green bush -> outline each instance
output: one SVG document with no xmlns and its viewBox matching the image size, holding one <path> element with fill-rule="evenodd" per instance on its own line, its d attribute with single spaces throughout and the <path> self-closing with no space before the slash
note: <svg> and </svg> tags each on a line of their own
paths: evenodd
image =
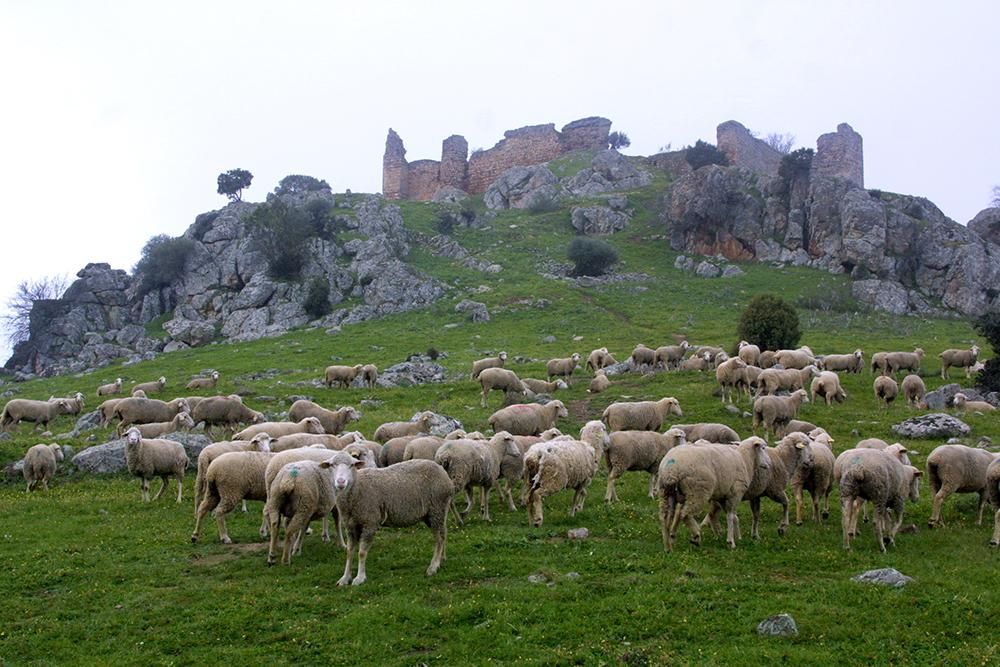
<svg viewBox="0 0 1000 667">
<path fill-rule="evenodd" d="M 725 153 L 712 144 L 699 140 L 695 144 L 695 145 L 686 149 L 685 154 L 685 159 L 693 170 L 711 164 L 715 164 L 723 166 L 728 166 L 729 162 Z"/>
<path fill-rule="evenodd" d="M 573 272 L 575 276 L 596 276 L 605 273 L 618 259 L 617 252 L 607 243 L 601 240 L 584 237 L 576 237 L 568 247 L 567 257 L 576 265 Z"/>
<path fill-rule="evenodd" d="M 289 175 L 280 180 L 274 191 L 275 195 L 295 194 L 316 191 L 330 188 L 329 184 L 325 181 L 308 175 Z"/>
<path fill-rule="evenodd" d="M 609 133 L 608 142 L 611 149 L 627 148 L 631 144 L 630 139 L 626 133 L 617 131 Z"/>
<path fill-rule="evenodd" d="M 530 213 L 535 214 L 553 212 L 560 208 L 559 198 L 555 195 L 544 191 L 539 191 L 532 196 L 527 208 Z"/>
<path fill-rule="evenodd" d="M 268 264 L 268 274 L 273 278 L 287 280 L 298 280 L 302 265 L 305 261 L 309 238 L 317 235 L 312 217 L 303 209 L 290 206 L 278 198 L 273 198 L 256 209 L 246 218 L 246 225 L 255 247 L 265 258 Z"/>
<path fill-rule="evenodd" d="M 153 290 L 170 285 L 173 281 L 182 275 L 187 257 L 194 247 L 194 241 L 185 237 L 179 237 L 173 238 L 166 235 L 157 235 L 148 240 L 143 248 L 141 257 L 134 268 L 134 274 L 140 277 L 139 292 L 145 294 Z"/>
<path fill-rule="evenodd" d="M 303 304 L 303 308 L 308 315 L 314 319 L 318 319 L 327 315 L 332 311 L 332 307 L 329 298 L 330 291 L 328 282 L 325 279 L 317 277 L 310 281 Z"/>
<path fill-rule="evenodd" d="M 1000 350 L 1000 313 L 988 312 L 978 318 L 974 323 L 974 329 L 984 337 L 993 349 L 994 357 L 986 361 L 983 369 L 977 374 L 976 385 L 987 391 L 1000 391 L 1000 360 L 996 356 Z"/>
<path fill-rule="evenodd" d="M 242 190 L 250 186 L 253 177 L 252 173 L 244 169 L 236 168 L 218 175 L 217 180 L 217 192 L 226 196 L 232 201 L 241 201 Z"/>
<path fill-rule="evenodd" d="M 796 346 L 801 337 L 798 315 L 794 307 L 776 295 L 768 294 L 761 294 L 752 298 L 740 318 L 737 333 L 738 338 L 757 345 L 762 349 L 774 350 L 792 348 Z"/>
<path fill-rule="evenodd" d="M 797 177 L 808 175 L 814 155 L 813 149 L 805 148 L 801 148 L 783 156 L 779 166 L 778 175 L 788 184 Z"/>
</svg>

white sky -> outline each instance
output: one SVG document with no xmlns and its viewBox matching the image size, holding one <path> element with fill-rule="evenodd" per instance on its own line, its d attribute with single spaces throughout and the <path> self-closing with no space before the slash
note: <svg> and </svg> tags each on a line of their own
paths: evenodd
<svg viewBox="0 0 1000 667">
<path fill-rule="evenodd" d="M 215 192 L 217 174 L 233 167 L 249 169 L 255 178 L 244 199 L 260 200 L 288 173 L 303 173 L 326 179 L 336 191 L 380 191 L 385 134 L 391 125 L 402 136 L 409 160 L 440 157 L 441 140 L 453 133 L 464 134 L 471 148 L 492 146 L 507 128 L 603 115 L 632 138 L 631 154 L 649 155 L 668 142 L 677 148 L 701 138 L 714 142 L 716 125 L 732 118 L 761 133 L 792 133 L 800 146 L 815 147 L 815 137 L 846 121 L 864 136 L 866 186 L 927 197 L 962 224 L 988 204 L 992 187 L 999 183 L 1000 2 L 952 2 L 668 1 L 476 2 L 187 2 L 0 0 L 0 210 L 5 250 L 0 267 L 0 302 L 22 279 L 76 271 L 92 260 L 131 270 L 146 239 L 160 232 L 179 236 L 200 212 L 220 207 L 227 201 Z"/>
</svg>

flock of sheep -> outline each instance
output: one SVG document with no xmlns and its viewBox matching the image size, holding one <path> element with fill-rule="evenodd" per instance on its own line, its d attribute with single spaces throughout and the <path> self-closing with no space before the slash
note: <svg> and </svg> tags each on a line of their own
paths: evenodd
<svg viewBox="0 0 1000 667">
<path fill-rule="evenodd" d="M 629 470 L 649 473 L 649 496 L 659 498 L 663 547 L 670 552 L 681 524 L 687 525 L 691 543 L 700 544 L 702 526 L 720 534 L 719 511 L 726 514 L 726 542 L 733 548 L 741 535 L 736 508 L 746 499 L 752 508 L 751 537 L 758 537 L 761 500 L 766 497 L 782 505 L 781 535 L 790 523 L 789 487 L 796 502 L 796 523 L 801 524 L 804 492 L 811 494 L 813 521 L 827 519 L 832 485 L 839 485 L 844 547 L 858 534 L 857 518 L 872 503 L 874 535 L 881 550 L 894 543 L 907 499 L 916 502 L 921 471 L 911 465 L 905 446 L 871 438 L 834 457 L 831 436 L 821 427 L 796 419 L 801 403 L 823 399 L 829 404 L 847 399 L 837 372 L 861 373 L 865 368 L 863 351 L 818 357 L 808 347 L 766 352 L 744 341 L 731 359 L 720 347 L 692 347 L 685 341 L 654 349 L 639 344 L 630 355 L 627 369 L 714 369 L 724 403 L 752 398 L 754 435 L 743 439 L 729 426 L 714 423 L 670 424 L 667 418 L 684 416 L 678 399 L 610 403 L 599 420 L 587 421 L 576 438 L 558 431 L 557 421 L 569 415 L 563 401 L 546 398 L 503 406 L 487 419 L 493 436 L 460 430 L 432 436 L 433 412 L 420 412 L 412 421 L 382 423 L 369 441 L 359 431 L 343 432 L 361 415 L 350 405 L 332 411 L 305 399 L 293 403 L 284 422 L 265 422 L 262 414 L 245 406 L 239 396 L 180 397 L 167 402 L 148 397 L 164 389 L 166 378 L 136 386 L 131 397 L 109 398 L 98 407 L 103 425 L 118 421 L 117 433 L 124 437 L 127 469 L 141 479 L 142 497 L 148 501 L 150 480 L 161 477 L 160 498 L 172 477 L 177 480 L 177 503 L 182 501 L 182 480 L 189 463 L 183 446 L 161 436 L 203 423 L 208 434 L 221 426 L 231 439 L 208 444 L 198 456 L 195 486 L 195 526 L 190 540 L 198 541 L 206 514 L 213 511 L 222 542 L 231 543 L 224 517 L 249 499 L 265 502 L 260 534 L 270 540 L 267 563 L 275 563 L 281 522 L 285 521 L 281 561 L 287 564 L 301 548 L 309 523 L 322 520 L 324 540 L 330 539 L 329 516 L 335 519 L 338 540 L 348 553 L 340 585 L 364 583 L 366 556 L 378 528 L 426 523 L 435 535 L 435 550 L 426 574 L 435 574 L 445 557 L 448 516 L 463 524 L 474 505 L 473 489 L 480 488 L 480 515 L 489 521 L 489 496 L 495 486 L 511 511 L 517 508 L 512 488 L 521 483 L 520 500 L 532 525 L 542 525 L 544 499 L 566 488 L 574 491 L 569 515 L 582 511 L 587 491 L 603 459 L 608 469 L 605 501 L 617 501 L 616 482 Z M 930 526 L 939 526 L 942 501 L 951 493 L 978 493 L 978 526 L 987 500 L 997 509 L 991 546 L 1000 546 L 1000 457 L 985 450 L 952 444 L 936 448 L 927 459 L 926 473 L 934 495 Z M 473 363 L 472 378 L 480 383 L 483 407 L 492 390 L 503 391 L 508 402 L 566 389 L 581 359 L 579 354 L 546 363 L 547 380 L 520 378 L 506 367 L 506 352 Z M 894 376 L 903 370 L 902 393 L 911 405 L 921 406 L 926 387 L 918 374 L 924 352 L 918 348 L 912 352 L 878 352 L 871 359 L 874 395 L 885 406 L 900 393 Z M 79 395 L 46 401 L 10 400 L 0 419 L 5 429 L 27 420 L 45 426 L 58 414 L 79 413 L 85 400 Z M 63 453 L 59 446 L 39 444 L 27 450 L 23 471 L 29 490 L 47 486 Z M 377 368 L 360 365 L 327 367 L 324 384 L 349 386 L 359 375 L 370 388 L 376 384 Z M 606 369 L 617 363 L 605 347 L 592 351 L 584 366 L 595 373 L 588 390 L 598 394 L 613 385 Z M 978 348 L 942 352 L 942 377 L 956 366 L 970 374 L 978 362 Z M 954 402 L 958 410 L 992 411 L 988 403 L 968 401 L 959 393 Z M 219 374 L 189 382 L 188 388 L 214 389 Z M 122 380 L 97 388 L 98 397 L 121 393 Z M 759 428 L 779 439 L 774 447 L 756 435 Z M 357 550 L 357 573 L 352 577 L 352 558 Z"/>
</svg>

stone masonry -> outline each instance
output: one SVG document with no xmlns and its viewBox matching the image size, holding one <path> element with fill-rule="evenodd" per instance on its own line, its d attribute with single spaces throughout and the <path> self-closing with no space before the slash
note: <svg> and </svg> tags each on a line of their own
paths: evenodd
<svg viewBox="0 0 1000 667">
<path fill-rule="evenodd" d="M 773 177 L 777 175 L 781 161 L 782 155 L 767 143 L 753 136 L 747 128 L 737 121 L 731 120 L 717 126 L 717 147 L 727 155 L 730 165 L 744 168 Z"/>
<path fill-rule="evenodd" d="M 860 187 L 864 188 L 864 178 L 862 137 L 848 123 L 840 123 L 835 133 L 822 134 L 817 140 L 817 151 L 812 163 L 811 176 L 824 178 L 839 177 Z"/>
</svg>

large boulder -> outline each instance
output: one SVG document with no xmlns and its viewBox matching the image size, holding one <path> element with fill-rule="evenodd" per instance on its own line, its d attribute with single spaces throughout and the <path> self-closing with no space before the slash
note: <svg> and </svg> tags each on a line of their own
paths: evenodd
<svg viewBox="0 0 1000 667">
<path fill-rule="evenodd" d="M 215 326 L 209 322 L 188 320 L 182 317 L 177 317 L 163 324 L 164 329 L 173 340 L 181 342 L 191 347 L 199 347 L 212 341 L 216 334 Z"/>
<path fill-rule="evenodd" d="M 557 199 L 560 194 L 559 180 L 544 164 L 533 166 L 515 166 L 503 172 L 499 178 L 488 186 L 484 194 L 484 200 L 487 207 L 494 210 L 515 208 L 524 209 L 543 199 Z"/>
<path fill-rule="evenodd" d="M 950 415 L 942 413 L 933 413 L 910 418 L 899 424 L 892 426 L 892 431 L 901 437 L 915 439 L 943 439 L 968 435 L 971 429 L 967 424 Z"/>
<path fill-rule="evenodd" d="M 592 160 L 590 167 L 582 170 L 566 181 L 565 186 L 575 196 L 590 196 L 616 190 L 628 190 L 648 186 L 651 182 L 651 176 L 645 171 L 637 168 L 616 150 L 610 149 L 598 152 Z"/>
<path fill-rule="evenodd" d="M 573 207 L 571 214 L 571 224 L 579 233 L 590 236 L 597 235 L 609 235 L 624 230 L 631 218 L 628 213 L 620 210 L 615 210 L 608 206 L 590 206 L 586 207 Z"/>
<path fill-rule="evenodd" d="M 439 364 L 429 361 L 418 360 L 402 362 L 389 367 L 380 372 L 377 383 L 381 387 L 403 387 L 431 383 L 439 383 L 444 382 L 446 375 L 446 369 Z"/>
<path fill-rule="evenodd" d="M 968 224 L 968 228 L 985 240 L 995 245 L 1000 245 L 1000 207 L 992 207 L 980 211 Z"/>
<path fill-rule="evenodd" d="M 127 468 L 125 456 L 125 439 L 118 439 L 107 443 L 87 448 L 76 454 L 72 459 L 72 464 L 81 471 L 93 474 L 105 474 L 125 472 Z M 165 435 L 164 439 L 180 442 L 184 447 L 187 455 L 192 464 L 197 461 L 198 456 L 204 447 L 211 444 L 211 439 L 202 434 L 176 432 Z"/>
</svg>

